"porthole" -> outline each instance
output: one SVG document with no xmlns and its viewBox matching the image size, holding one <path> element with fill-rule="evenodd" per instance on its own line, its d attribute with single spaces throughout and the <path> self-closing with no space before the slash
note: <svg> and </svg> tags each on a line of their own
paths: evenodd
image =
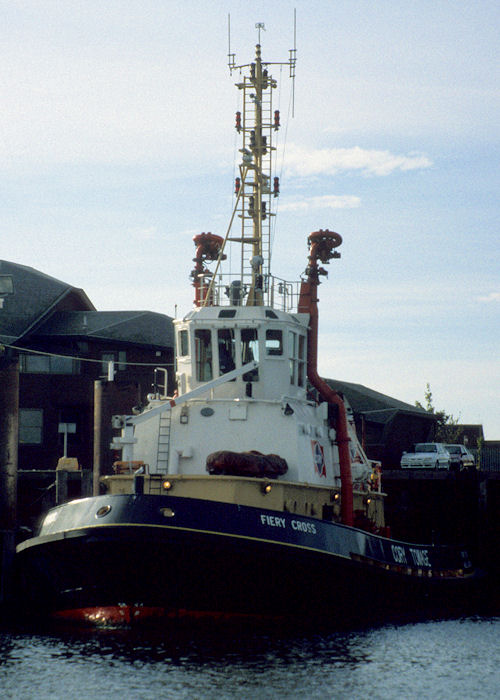
<svg viewBox="0 0 500 700">
<path fill-rule="evenodd" d="M 174 517 L 175 513 L 170 507 L 165 507 L 160 509 L 160 512 L 164 517 L 169 518 Z"/>
<path fill-rule="evenodd" d="M 103 506 L 98 509 L 95 515 L 96 518 L 100 518 L 104 517 L 111 511 L 112 507 L 112 506 L 108 504 Z"/>
</svg>

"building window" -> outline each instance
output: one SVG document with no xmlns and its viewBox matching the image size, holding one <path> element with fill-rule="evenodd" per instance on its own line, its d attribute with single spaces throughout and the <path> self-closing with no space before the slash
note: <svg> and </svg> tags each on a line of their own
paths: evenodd
<svg viewBox="0 0 500 700">
<path fill-rule="evenodd" d="M 49 374 L 78 374 L 80 370 L 80 362 L 70 357 L 42 355 L 22 353 L 20 355 L 20 370 L 22 373 Z"/>
<path fill-rule="evenodd" d="M 42 443 L 43 416 L 43 409 L 19 409 L 19 443 L 24 445 L 33 444 L 33 445 Z"/>
<path fill-rule="evenodd" d="M 120 371 L 126 370 L 126 351 L 120 351 L 118 352 L 105 352 L 101 353 L 102 368 L 102 372 L 107 375 L 109 362 L 114 362 L 115 364 L 114 369 Z"/>
<path fill-rule="evenodd" d="M 50 369 L 50 373 L 63 374 L 74 374 L 74 362 L 72 358 L 54 356 L 49 358 Z"/>
<path fill-rule="evenodd" d="M 118 354 L 118 370 L 121 371 L 126 370 L 126 351 L 119 351 Z"/>
<path fill-rule="evenodd" d="M 101 354 L 102 368 L 102 372 L 107 375 L 108 372 L 109 362 L 114 362 L 115 360 L 115 353 L 111 352 L 103 352 Z"/>
<path fill-rule="evenodd" d="M 20 354 L 20 371 L 26 373 L 50 373 L 50 359 L 48 356 Z"/>
</svg>

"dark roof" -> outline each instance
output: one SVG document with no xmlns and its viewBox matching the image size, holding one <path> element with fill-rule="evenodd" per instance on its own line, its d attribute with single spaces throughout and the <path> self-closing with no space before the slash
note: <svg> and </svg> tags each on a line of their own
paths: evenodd
<svg viewBox="0 0 500 700">
<path fill-rule="evenodd" d="M 49 276 L 30 267 L 6 261 L 0 260 L 0 275 L 11 275 L 13 279 L 14 293 L 5 297 L 3 306 L 0 310 L 0 342 L 11 344 L 19 341 L 22 337 L 31 332 L 54 310 L 61 307 L 65 308 L 94 310 L 95 308 L 83 290 Z"/>
<path fill-rule="evenodd" d="M 484 438 L 483 425 L 481 424 L 464 424 L 460 423 L 453 427 L 455 427 L 461 437 L 461 442 L 465 435 L 470 439 Z"/>
<path fill-rule="evenodd" d="M 172 319 L 166 315 L 154 312 L 144 311 L 65 311 L 54 313 L 45 323 L 38 328 L 36 335 L 93 338 L 103 340 L 109 340 L 151 345 L 173 347 L 174 341 Z"/>
<path fill-rule="evenodd" d="M 362 414 L 371 421 L 385 423 L 398 412 L 408 413 L 432 420 L 437 419 L 433 415 L 423 409 L 401 401 L 368 388 L 360 384 L 356 384 L 332 379 L 326 379 L 327 383 L 335 390 L 345 395 L 351 407 L 355 413 Z"/>
</svg>

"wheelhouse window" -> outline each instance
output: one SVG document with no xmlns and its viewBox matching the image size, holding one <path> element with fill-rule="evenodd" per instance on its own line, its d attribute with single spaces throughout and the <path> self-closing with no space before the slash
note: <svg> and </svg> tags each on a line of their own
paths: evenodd
<svg viewBox="0 0 500 700">
<path fill-rule="evenodd" d="M 258 362 L 259 358 L 258 336 L 257 329 L 253 328 L 247 328 L 245 329 L 241 329 L 241 357 L 242 365 L 246 364 L 254 360 Z M 243 381 L 248 382 L 259 381 L 258 367 L 243 375 Z"/>
<path fill-rule="evenodd" d="M 221 374 L 227 373 L 235 369 L 235 346 L 234 329 L 219 329 L 217 334 L 218 340 L 219 372 Z"/>
<path fill-rule="evenodd" d="M 179 331 L 178 338 L 178 347 L 180 356 L 185 356 L 189 355 L 188 331 L 185 329 Z"/>
<path fill-rule="evenodd" d="M 281 356 L 283 353 L 283 345 L 282 330 L 268 329 L 266 332 L 266 341 L 265 339 L 266 355 L 269 356 Z"/>
<path fill-rule="evenodd" d="M 210 381 L 213 377 L 211 338 L 211 331 L 208 329 L 197 329 L 195 332 L 195 346 L 196 376 L 198 381 Z"/>
<path fill-rule="evenodd" d="M 305 386 L 305 365 L 306 351 L 305 336 L 301 334 L 298 334 L 293 331 L 289 331 L 288 338 L 288 353 L 290 373 L 290 384 L 301 387 Z"/>
<path fill-rule="evenodd" d="M 296 369 L 296 355 L 297 337 L 295 332 L 289 331 L 288 336 L 288 353 L 289 361 L 290 383 L 295 385 Z"/>
<path fill-rule="evenodd" d="M 31 445 L 42 444 L 43 424 L 43 409 L 19 409 L 19 444 Z"/>
<path fill-rule="evenodd" d="M 306 344 L 304 335 L 298 334 L 298 353 L 297 376 L 297 380 L 298 386 L 302 387 L 305 386 L 305 362 L 306 354 L 305 350 Z"/>
</svg>

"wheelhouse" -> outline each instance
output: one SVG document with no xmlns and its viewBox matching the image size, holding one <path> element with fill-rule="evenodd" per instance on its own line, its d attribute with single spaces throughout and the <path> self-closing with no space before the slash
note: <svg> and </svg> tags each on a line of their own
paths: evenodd
<svg viewBox="0 0 500 700">
<path fill-rule="evenodd" d="M 303 399 L 306 395 L 307 343 L 307 314 L 291 314 L 266 307 L 207 307 L 195 310 L 185 318 L 176 322 L 177 368 L 177 384 L 180 395 L 255 360 L 259 363 L 258 367 L 217 388 L 217 396 L 235 399 L 240 396 L 263 399 L 274 399 L 286 387 L 286 395 Z"/>
</svg>

